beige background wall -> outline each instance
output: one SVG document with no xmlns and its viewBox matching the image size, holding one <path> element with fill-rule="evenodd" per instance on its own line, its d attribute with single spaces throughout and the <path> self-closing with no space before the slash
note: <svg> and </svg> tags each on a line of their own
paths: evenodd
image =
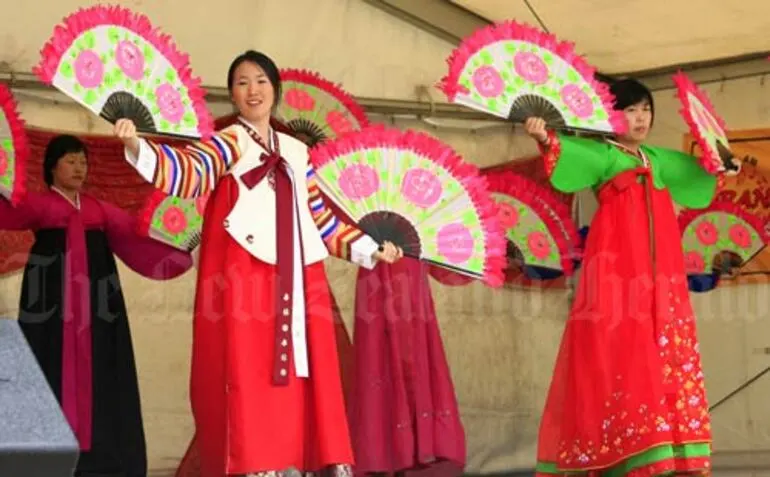
<svg viewBox="0 0 770 477">
<path fill-rule="evenodd" d="M 193 65 L 206 84 L 222 86 L 230 58 L 247 47 L 259 48 L 274 56 L 281 66 L 313 68 L 360 96 L 413 99 L 416 85 L 432 84 L 444 74 L 444 60 L 452 47 L 357 0 L 323 0 L 323 7 L 314 0 L 227 0 L 225 8 L 212 9 L 208 0 L 187 0 L 183 16 L 175 2 L 154 2 L 135 0 L 121 3 L 146 12 L 191 54 Z M 538 419 L 568 307 L 567 291 L 490 290 L 479 284 L 449 289 L 434 283 L 434 298 L 468 436 L 469 471 L 487 472 L 533 466 Z M 128 303 L 138 363 L 151 467 L 157 475 L 165 475 L 178 461 L 192 432 L 187 393 L 194 272 L 167 283 L 150 282 L 139 277 L 121 265 L 120 271 Z M 770 358 L 756 350 L 770 346 L 770 320 L 766 311 L 770 287 L 764 286 L 722 289 L 692 298 L 698 313 L 709 394 L 714 402 L 770 363 Z M 506 127 L 439 121 L 440 128 L 415 119 L 372 117 L 399 126 L 427 130 L 453 146 L 469 160 L 483 167 L 534 152 L 531 144 Z M 96 2 L 61 0 L 44 2 L 23 2 L 0 34 L 0 62 L 6 62 L 16 71 L 29 71 L 54 23 L 74 8 Z M 716 450 L 770 449 L 770 416 L 766 405 L 770 379 L 761 380 L 714 413 Z M 731 128 L 770 127 L 770 94 L 758 77 L 706 87 Z M 106 124 L 71 104 L 55 104 L 32 91 L 18 92 L 23 115 L 31 125 L 84 132 L 107 132 Z M 656 93 L 658 114 L 652 143 L 679 148 L 684 128 L 671 90 Z M 331 258 L 326 265 L 334 275 L 332 286 L 351 330 L 355 267 Z M 0 278 L 0 316 L 15 316 L 21 275 L 13 274 Z M 227 111 L 228 105 L 211 105 L 216 114 Z M 592 210 L 590 198 L 582 197 L 586 212 Z"/>
</svg>

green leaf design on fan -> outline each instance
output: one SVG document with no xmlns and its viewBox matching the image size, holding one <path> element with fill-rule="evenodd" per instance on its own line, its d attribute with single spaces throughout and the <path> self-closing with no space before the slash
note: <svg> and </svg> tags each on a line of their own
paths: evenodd
<svg viewBox="0 0 770 477">
<path fill-rule="evenodd" d="M 96 44 L 96 37 L 93 32 L 89 31 L 85 33 L 84 32 L 83 38 L 82 36 L 84 42 L 85 48 L 90 49 L 91 49 L 95 48 Z"/>
<path fill-rule="evenodd" d="M 441 227 L 447 224 L 462 224 L 470 230 L 473 241 L 471 258 L 460 266 L 475 273 L 484 274 L 484 261 L 485 239 L 479 218 L 466 192 L 453 175 L 433 160 L 411 151 L 389 149 L 385 146 L 364 148 L 338 156 L 316 169 L 323 191 L 356 221 L 376 211 L 389 211 L 408 219 L 420 236 L 423 257 L 443 261 L 438 242 Z M 427 206 L 423 207 L 412 201 L 404 193 L 402 187 L 407 177 L 407 171 L 429 171 L 441 185 L 440 193 L 431 200 L 426 199 Z M 375 183 L 368 178 L 361 179 L 360 185 L 351 186 L 358 194 L 365 195 L 365 199 L 351 198 L 346 192 L 346 187 L 341 179 L 349 167 L 356 165 L 370 167 L 374 170 Z M 424 189 L 423 194 L 430 195 L 430 190 Z"/>
<path fill-rule="evenodd" d="M 704 273 L 708 273 L 713 269 L 715 260 L 721 252 L 730 252 L 738 256 L 744 264 L 765 245 L 759 234 L 751 224 L 740 217 L 725 211 L 717 211 L 706 211 L 690 222 L 683 232 L 683 249 L 686 261 L 689 254 L 699 254 L 703 259 L 705 268 Z M 711 244 L 703 240 L 706 229 L 715 230 L 717 235 Z"/>
<path fill-rule="evenodd" d="M 544 221 L 535 210 L 531 209 L 526 203 L 506 194 L 493 193 L 491 197 L 503 207 L 510 208 L 516 218 L 515 223 L 507 228 L 505 232 L 508 239 L 517 246 L 521 252 L 526 265 L 543 267 L 558 270 L 562 270 L 562 257 L 555 239 L 548 229 Z M 535 250 L 531 245 L 530 240 L 539 245 Z"/>
<path fill-rule="evenodd" d="M 198 114 L 193 107 L 194 102 L 174 64 L 152 44 L 137 34 L 121 26 L 111 25 L 98 25 L 90 28 L 80 34 L 63 54 L 56 74 L 52 80 L 55 87 L 76 99 L 93 112 L 112 120 L 126 111 L 134 111 L 137 124 L 141 123 L 161 134 L 166 133 L 190 137 L 200 137 Z M 180 96 L 179 100 L 185 111 L 173 122 L 166 118 L 161 118 L 153 85 L 157 86 L 168 82 Z M 132 104 L 124 102 L 119 104 L 109 100 L 117 93 L 126 93 L 136 99 Z M 91 71 L 84 75 L 84 59 L 79 56 L 86 51 L 93 53 L 96 58 L 89 58 Z M 86 82 L 85 77 L 98 84 L 92 85 Z M 147 111 L 152 118 L 147 118 Z M 131 109 L 117 109 L 127 107 Z"/>
<path fill-rule="evenodd" d="M 9 138 L 5 138 L 0 141 L 0 146 L 5 153 L 7 163 L 7 167 L 5 173 L 0 178 L 4 187 L 10 190 L 15 180 L 15 157 L 12 140 Z M 5 123 L 6 119 L 0 111 L 0 123 Z"/>
<path fill-rule="evenodd" d="M 59 71 L 64 77 L 70 79 L 74 77 L 74 71 L 73 66 L 71 62 L 66 60 L 62 62 L 60 66 Z"/>
<path fill-rule="evenodd" d="M 117 44 L 120 40 L 120 31 L 118 28 L 114 27 L 109 27 L 107 30 L 107 34 L 109 42 L 115 44 Z"/>
<path fill-rule="evenodd" d="M 191 199 L 185 199 L 174 196 L 168 196 L 162 200 L 153 212 L 150 225 L 151 229 L 150 235 L 170 245 L 180 249 L 187 249 L 192 241 L 199 236 L 203 220 L 196 207 L 195 200 Z M 173 224 L 174 229 L 169 229 L 168 224 Z"/>
<path fill-rule="evenodd" d="M 98 97 L 97 93 L 91 89 L 90 89 L 88 90 L 87 90 L 83 99 L 88 106 L 92 105 L 97 101 Z"/>
<path fill-rule="evenodd" d="M 458 83 L 468 89 L 469 93 L 456 95 L 454 101 L 484 112 L 488 112 L 500 117 L 508 117 L 511 109 L 517 99 L 523 96 L 532 95 L 547 98 L 562 115 L 568 126 L 583 128 L 587 127 L 600 131 L 612 131 L 613 127 L 609 121 L 609 116 L 601 99 L 576 68 L 560 57 L 539 45 L 517 39 L 508 39 L 490 43 L 483 47 L 470 57 L 458 79 Z M 476 83 L 473 75 L 481 67 L 494 69 L 499 78 L 491 83 Z M 577 86 L 578 90 L 587 95 L 586 99 L 562 94 L 563 88 L 572 85 Z M 495 81 L 501 81 L 503 86 L 492 86 Z M 587 105 L 581 102 L 587 100 Z"/>
</svg>

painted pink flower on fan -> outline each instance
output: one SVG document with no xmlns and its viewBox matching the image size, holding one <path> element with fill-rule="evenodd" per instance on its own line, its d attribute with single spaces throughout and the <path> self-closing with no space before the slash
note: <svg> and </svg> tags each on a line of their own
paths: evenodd
<svg viewBox="0 0 770 477">
<path fill-rule="evenodd" d="M 465 262 L 472 257 L 474 246 L 473 236 L 467 227 L 458 223 L 451 223 L 443 227 L 438 231 L 437 240 L 438 252 L 449 262 L 455 264 L 460 264 Z"/>
<path fill-rule="evenodd" d="M 539 260 L 544 260 L 551 254 L 551 248 L 546 234 L 539 231 L 533 231 L 527 237 L 527 241 L 530 251 L 535 258 Z"/>
<path fill-rule="evenodd" d="M 353 126 L 351 122 L 344 114 L 336 110 L 328 112 L 326 116 L 326 121 L 329 126 L 336 135 L 341 135 L 353 131 Z"/>
<path fill-rule="evenodd" d="M 167 120 L 175 124 L 180 122 L 184 114 L 184 106 L 182 103 L 182 98 L 180 92 L 169 83 L 164 83 L 155 90 L 156 102 L 162 117 Z"/>
<path fill-rule="evenodd" d="M 695 232 L 698 239 L 701 243 L 708 246 L 712 245 L 716 243 L 718 238 L 718 231 L 716 227 L 712 222 L 708 221 L 703 221 L 697 225 Z"/>
<path fill-rule="evenodd" d="M 118 43 L 115 55 L 117 64 L 128 78 L 137 81 L 142 80 L 144 76 L 144 72 L 145 60 L 144 56 L 137 45 L 132 42 L 127 40 L 123 40 Z"/>
<path fill-rule="evenodd" d="M 472 80 L 475 87 L 479 94 L 484 97 L 490 98 L 499 96 L 504 91 L 504 83 L 502 78 L 498 72 L 491 66 L 483 66 L 474 71 Z"/>
<path fill-rule="evenodd" d="M 83 50 L 74 61 L 75 76 L 78 82 L 82 87 L 89 88 L 97 87 L 101 84 L 104 74 L 104 66 L 99 56 L 93 50 Z"/>
<path fill-rule="evenodd" d="M 342 191 L 346 196 L 352 200 L 364 199 L 375 193 L 379 187 L 379 177 L 376 170 L 373 167 L 359 164 L 355 164 L 344 169 L 340 175 L 339 180 L 339 184 Z"/>
<path fill-rule="evenodd" d="M 577 84 L 568 84 L 561 89 L 560 94 L 562 100 L 574 115 L 580 118 L 588 118 L 593 114 L 594 108 L 593 104 L 589 95 L 582 90 Z"/>
<path fill-rule="evenodd" d="M 185 230 L 187 226 L 187 219 L 182 209 L 176 206 L 170 206 L 164 213 L 161 220 L 165 229 L 172 234 L 178 234 Z"/>
<path fill-rule="evenodd" d="M 498 202 L 498 217 L 500 224 L 504 230 L 508 230 L 516 226 L 518 222 L 519 218 L 519 214 L 517 209 L 513 206 L 507 203 L 503 202 Z"/>
<path fill-rule="evenodd" d="M 196 210 L 201 217 L 203 217 L 208 200 L 210 196 L 210 194 L 206 194 L 206 195 L 199 197 L 195 199 L 195 206 Z"/>
<path fill-rule="evenodd" d="M 402 185 L 401 191 L 405 198 L 419 207 L 426 208 L 430 207 L 436 203 L 440 198 L 443 192 L 443 188 L 440 180 L 433 172 L 426 169 L 418 168 L 408 170 L 405 176 Z"/>
<path fill-rule="evenodd" d="M 284 93 L 284 100 L 288 106 L 299 111 L 312 111 L 315 107 L 315 99 L 310 94 L 303 90 L 296 88 L 292 88 Z"/>
<path fill-rule="evenodd" d="M 739 247 L 745 249 L 750 247 L 752 242 L 751 233 L 743 224 L 738 223 L 731 226 L 728 233 L 731 240 Z"/>
<path fill-rule="evenodd" d="M 684 257 L 685 267 L 685 272 L 688 274 L 696 274 L 701 273 L 705 271 L 705 262 L 703 257 L 701 253 L 696 251 L 691 251 L 686 253 Z"/>
<path fill-rule="evenodd" d="M 9 163 L 7 155 L 5 150 L 1 147 L 0 148 L 0 176 L 2 176 L 6 174 L 8 169 L 8 163 Z"/>
<path fill-rule="evenodd" d="M 519 52 L 514 57 L 514 67 L 516 72 L 524 79 L 530 82 L 538 85 L 546 83 L 548 80 L 548 67 L 538 55 L 530 52 Z"/>
</svg>

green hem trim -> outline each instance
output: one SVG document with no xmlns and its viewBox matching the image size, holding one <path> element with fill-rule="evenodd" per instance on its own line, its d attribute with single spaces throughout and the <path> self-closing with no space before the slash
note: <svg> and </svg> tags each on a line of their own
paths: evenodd
<svg viewBox="0 0 770 477">
<path fill-rule="evenodd" d="M 557 475 L 573 475 L 577 476 L 585 474 L 591 471 L 600 471 L 602 477 L 621 477 L 637 469 L 671 459 L 681 459 L 702 458 L 710 456 L 711 451 L 709 443 L 695 443 L 680 445 L 662 445 L 654 447 L 632 456 L 609 468 L 585 470 L 579 469 L 559 469 L 556 463 L 548 462 L 538 462 L 536 468 L 538 473 Z"/>
</svg>

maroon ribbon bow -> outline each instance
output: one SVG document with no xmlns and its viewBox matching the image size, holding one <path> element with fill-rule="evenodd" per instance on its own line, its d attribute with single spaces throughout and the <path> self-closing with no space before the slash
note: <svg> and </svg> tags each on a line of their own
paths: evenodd
<svg viewBox="0 0 770 477">
<path fill-rule="evenodd" d="M 241 182 L 251 190 L 267 177 L 271 182 L 276 194 L 276 260 L 275 307 L 276 319 L 273 376 L 273 384 L 283 386 L 288 385 L 291 366 L 292 320 L 292 312 L 294 273 L 294 211 L 295 197 L 288 164 L 280 154 L 277 134 L 273 130 L 273 141 L 274 149 L 271 151 L 253 129 L 247 126 L 246 130 L 252 139 L 268 152 L 261 155 L 261 164 L 249 170 L 240 176 Z M 255 239 L 250 234 L 245 240 L 250 243 Z"/>
</svg>

